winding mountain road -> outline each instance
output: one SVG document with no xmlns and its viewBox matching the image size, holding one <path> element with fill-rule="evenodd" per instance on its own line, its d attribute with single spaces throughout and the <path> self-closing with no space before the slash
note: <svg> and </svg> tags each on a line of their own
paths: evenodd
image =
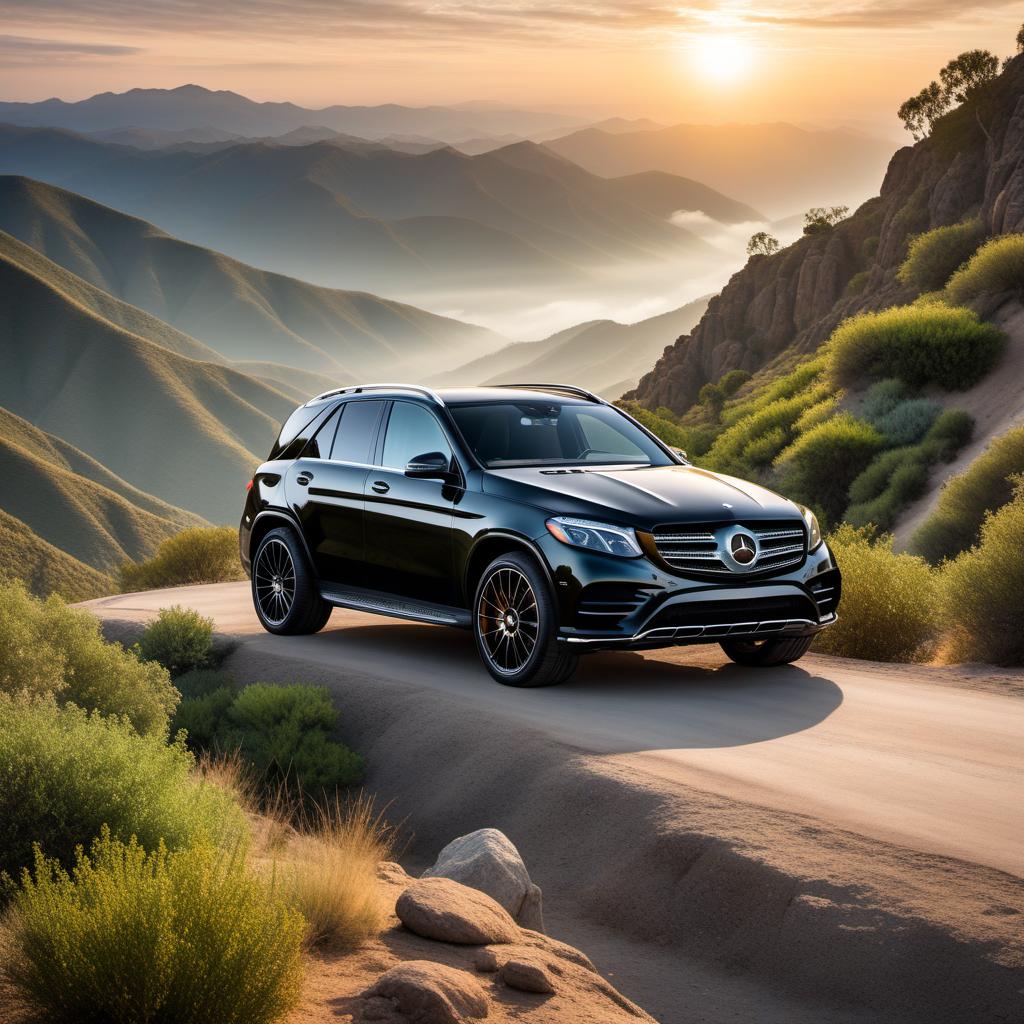
<svg viewBox="0 0 1024 1024">
<path fill-rule="evenodd" d="M 579 751 L 639 769 L 667 783 L 774 810 L 802 814 L 874 840 L 1024 876 L 1024 673 L 984 669 L 947 669 L 886 665 L 810 655 L 794 666 L 768 670 L 743 669 L 730 664 L 715 646 L 589 656 L 569 684 L 553 689 L 517 690 L 494 684 L 479 664 L 470 634 L 336 609 L 326 630 L 312 637 L 281 638 L 263 633 L 252 610 L 247 582 L 118 595 L 88 603 L 92 610 L 106 619 L 143 620 L 170 604 L 183 604 L 214 618 L 219 631 L 236 637 L 249 656 L 278 655 L 344 676 L 346 672 L 444 694 L 501 720 L 530 724 Z"/>
</svg>

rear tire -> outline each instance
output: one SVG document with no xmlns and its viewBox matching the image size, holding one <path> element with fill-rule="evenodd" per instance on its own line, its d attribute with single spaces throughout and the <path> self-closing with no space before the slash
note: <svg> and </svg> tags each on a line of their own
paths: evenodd
<svg viewBox="0 0 1024 1024">
<path fill-rule="evenodd" d="M 558 640 L 558 617 L 555 602 L 546 579 L 534 558 L 524 553 L 515 552 L 501 556 L 488 565 L 478 583 L 473 606 L 473 630 L 481 660 L 494 679 L 505 685 L 516 687 L 537 687 L 555 685 L 566 681 L 576 669 L 579 657 Z"/>
<path fill-rule="evenodd" d="M 720 646 L 730 659 L 740 665 L 751 667 L 768 667 L 788 664 L 796 661 L 806 653 L 813 640 L 813 636 L 765 639 L 760 641 L 752 640 L 723 641 Z"/>
<path fill-rule="evenodd" d="M 278 527 L 267 533 L 258 546 L 252 561 L 251 589 L 255 611 L 264 629 L 277 635 L 302 635 L 316 633 L 326 625 L 333 607 L 321 598 L 316 579 L 302 546 L 293 530 L 287 527 Z"/>
</svg>

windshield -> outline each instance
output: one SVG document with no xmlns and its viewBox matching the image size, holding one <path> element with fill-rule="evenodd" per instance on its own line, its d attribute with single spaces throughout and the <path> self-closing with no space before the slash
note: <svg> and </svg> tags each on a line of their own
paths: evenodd
<svg viewBox="0 0 1024 1024">
<path fill-rule="evenodd" d="M 590 463 L 633 465 L 669 465 L 673 462 L 650 437 L 624 416 L 610 406 L 580 403 L 503 401 L 449 406 L 449 410 L 465 441 L 483 465 L 489 468 Z"/>
</svg>

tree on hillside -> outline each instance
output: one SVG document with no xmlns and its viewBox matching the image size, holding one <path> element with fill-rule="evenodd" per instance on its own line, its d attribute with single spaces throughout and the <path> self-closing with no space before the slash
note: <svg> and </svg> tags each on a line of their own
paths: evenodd
<svg viewBox="0 0 1024 1024">
<path fill-rule="evenodd" d="M 779 240 L 767 232 L 763 231 L 758 231 L 752 235 L 748 242 L 747 251 L 748 256 L 761 255 L 771 255 L 778 251 L 780 247 Z"/>
<path fill-rule="evenodd" d="M 999 67 L 998 57 L 988 51 L 979 49 L 964 52 L 945 66 L 940 72 L 940 78 L 947 96 L 959 103 L 964 103 L 975 93 L 978 88 L 994 79 L 998 73 Z"/>
<path fill-rule="evenodd" d="M 827 208 L 821 207 L 815 207 L 808 210 L 804 216 L 804 226 L 803 231 L 805 235 L 814 234 L 829 230 L 841 221 L 846 218 L 849 213 L 849 206 L 841 205 Z"/>
<path fill-rule="evenodd" d="M 1022 25 L 1017 34 L 1016 39 L 1017 52 L 1024 52 L 1024 25 Z"/>
<path fill-rule="evenodd" d="M 902 104 L 898 111 L 898 116 L 916 141 L 923 139 L 931 130 L 935 121 L 950 107 L 947 95 L 938 82 L 932 81 L 928 86 Z"/>
</svg>

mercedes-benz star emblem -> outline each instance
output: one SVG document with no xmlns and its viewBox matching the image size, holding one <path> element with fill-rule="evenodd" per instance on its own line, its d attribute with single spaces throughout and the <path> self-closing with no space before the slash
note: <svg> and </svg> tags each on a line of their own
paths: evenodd
<svg viewBox="0 0 1024 1024">
<path fill-rule="evenodd" d="M 740 533 L 733 536 L 730 541 L 730 550 L 735 561 L 741 565 L 746 566 L 753 562 L 756 555 L 756 548 L 752 537 L 744 533 Z"/>
</svg>

